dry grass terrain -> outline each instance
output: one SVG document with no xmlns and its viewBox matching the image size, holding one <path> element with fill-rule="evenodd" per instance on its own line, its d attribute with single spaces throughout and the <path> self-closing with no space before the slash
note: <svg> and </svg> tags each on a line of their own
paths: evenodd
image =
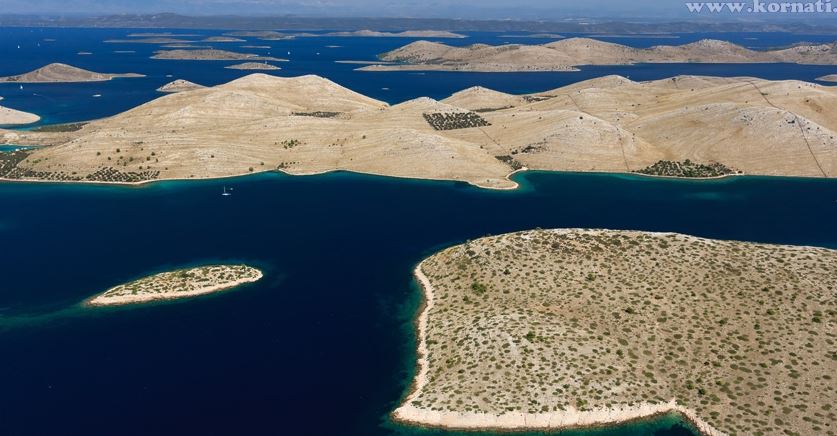
<svg viewBox="0 0 837 436">
<path fill-rule="evenodd" d="M 254 282 L 262 278 L 262 272 L 257 269 L 243 265 L 210 265 L 161 273 L 150 276 L 115 287 L 87 301 L 88 306 L 106 306 L 132 304 L 190 297 L 226 290 L 247 283 Z"/>
<path fill-rule="evenodd" d="M 833 177 L 837 174 L 837 88 L 796 81 L 769 81 L 751 78 L 678 77 L 640 84 L 618 76 L 603 77 L 536 94 L 511 95 L 480 88 L 469 88 L 440 101 L 421 98 L 390 106 L 315 76 L 284 78 L 261 74 L 253 74 L 222 85 L 167 95 L 115 116 L 90 122 L 74 132 L 0 131 L 2 143 L 48 146 L 33 152 L 0 178 L 103 181 L 136 181 L 179 178 L 209 178 L 278 170 L 297 175 L 339 170 L 403 177 L 465 181 L 485 188 L 515 188 L 507 176 L 517 169 L 616 172 L 635 172 L 667 160 L 682 168 L 687 160 L 694 165 L 733 169 L 744 174 Z M 683 171 L 682 175 L 715 175 L 711 172 Z"/>
<path fill-rule="evenodd" d="M 656 46 L 644 49 L 586 38 L 570 38 L 542 45 L 529 45 L 511 44 L 496 46 L 477 44 L 465 47 L 455 47 L 435 42 L 419 41 L 380 55 L 381 60 L 404 63 L 401 65 L 376 65 L 359 68 L 363 71 L 384 71 L 417 70 L 506 72 L 516 71 L 570 71 L 581 65 L 620 65 L 642 63 L 786 63 L 837 65 L 837 43 L 817 45 L 800 45 L 784 49 L 768 51 L 755 51 L 728 42 L 716 40 L 703 40 L 679 46 Z"/>
<path fill-rule="evenodd" d="M 835 435 L 837 422 L 834 406 L 837 401 L 837 250 L 711 240 L 681 235 L 623 231 L 539 230 L 479 239 L 441 251 L 422 262 L 416 274 L 424 281 L 427 304 L 419 324 L 423 365 L 415 390 L 395 413 L 397 418 L 422 424 L 450 427 L 560 427 L 554 424 L 585 413 L 600 416 L 599 423 L 624 419 L 624 411 L 648 402 L 665 406 L 673 399 L 703 425 L 704 433 L 738 435 Z"/>
<path fill-rule="evenodd" d="M 116 78 L 128 78 L 145 77 L 141 74 L 131 73 L 114 74 L 93 72 L 61 63 L 53 63 L 30 72 L 18 75 L 4 77 L 0 77 L 0 82 L 33 83 L 58 83 L 87 82 L 106 81 Z"/>
</svg>

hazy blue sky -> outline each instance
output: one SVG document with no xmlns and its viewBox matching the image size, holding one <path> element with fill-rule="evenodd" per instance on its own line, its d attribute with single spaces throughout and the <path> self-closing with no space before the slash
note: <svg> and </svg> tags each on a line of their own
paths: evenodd
<svg viewBox="0 0 837 436">
<path fill-rule="evenodd" d="M 40 13 L 91 14 L 172 12 L 193 15 L 225 14 L 248 15 L 279 15 L 290 14 L 316 16 L 391 16 L 469 18 L 554 19 L 558 18 L 591 16 L 600 17 L 667 17 L 686 16 L 683 0 L 137 0 L 136 0 L 0 0 L 0 13 Z"/>
</svg>

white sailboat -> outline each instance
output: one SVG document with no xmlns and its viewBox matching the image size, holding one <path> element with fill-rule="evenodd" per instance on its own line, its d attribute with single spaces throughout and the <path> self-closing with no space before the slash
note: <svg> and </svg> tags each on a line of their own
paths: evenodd
<svg viewBox="0 0 837 436">
<path fill-rule="evenodd" d="M 226 186 L 225 187 L 224 185 L 223 190 L 222 196 L 230 196 L 231 194 L 231 193 L 227 191 Z"/>
</svg>

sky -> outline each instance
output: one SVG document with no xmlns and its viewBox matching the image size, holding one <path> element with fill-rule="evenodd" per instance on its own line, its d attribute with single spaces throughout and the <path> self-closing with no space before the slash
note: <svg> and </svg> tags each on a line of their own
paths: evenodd
<svg viewBox="0 0 837 436">
<path fill-rule="evenodd" d="M 552 20 L 564 18 L 600 17 L 615 18 L 666 18 L 687 16 L 684 0 L 0 0 L 3 13 L 35 14 L 100 15 L 126 13 L 151 13 L 170 12 L 188 15 L 214 15 L 223 14 L 246 15 L 287 15 L 318 16 L 454 18 L 473 19 L 537 19 Z"/>
</svg>

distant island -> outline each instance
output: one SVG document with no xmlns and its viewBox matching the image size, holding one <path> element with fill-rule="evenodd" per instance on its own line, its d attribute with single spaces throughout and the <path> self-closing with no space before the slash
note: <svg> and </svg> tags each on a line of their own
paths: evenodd
<svg viewBox="0 0 837 436">
<path fill-rule="evenodd" d="M 837 64 L 837 43 L 814 45 L 799 45 L 788 48 L 768 51 L 755 51 L 728 42 L 716 40 L 703 40 L 679 46 L 656 46 L 649 48 L 638 48 L 586 38 L 570 38 L 542 45 L 521 45 L 515 44 L 495 46 L 477 44 L 465 47 L 455 47 L 428 41 L 418 41 L 380 55 L 380 60 L 400 63 L 396 65 L 374 65 L 360 68 L 361 71 L 397 71 L 410 70 L 494 72 L 545 71 L 574 71 L 581 65 L 624 65 L 640 63 L 787 63 L 833 65 Z"/>
<path fill-rule="evenodd" d="M 182 79 L 178 79 L 168 83 L 157 89 L 157 91 L 169 93 L 188 91 L 192 90 L 205 88 L 205 86 L 201 85 Z"/>
<path fill-rule="evenodd" d="M 253 31 L 240 31 L 228 32 L 223 35 L 233 37 L 250 37 L 259 39 L 264 40 L 281 40 L 292 39 L 295 37 L 292 35 L 269 30 L 263 31 Z"/>
<path fill-rule="evenodd" d="M 752 32 L 782 32 L 808 35 L 837 34 L 837 26 L 827 21 L 807 20 L 782 21 L 772 20 L 685 20 L 663 21 L 573 20 L 557 21 L 538 19 L 534 20 L 435 18 L 397 18 L 341 17 L 338 21 L 331 17 L 305 17 L 291 14 L 279 16 L 251 16 L 217 15 L 190 16 L 171 13 L 156 13 L 152 14 L 119 14 L 92 16 L 0 14 L 0 26 L 23 27 L 56 27 L 161 29 L 161 33 L 172 33 L 164 29 L 217 29 L 232 33 L 231 29 L 242 31 L 258 31 L 266 29 L 283 29 L 290 32 L 321 30 L 326 31 L 368 29 L 397 32 L 407 29 L 441 29 L 454 32 L 500 32 L 603 34 L 697 33 Z"/>
<path fill-rule="evenodd" d="M 216 86 L 165 96 L 111 117 L 92 121 L 72 132 L 0 131 L 0 143 L 42 146 L 2 156 L 1 179 L 123 183 L 139 183 L 167 179 L 198 179 L 277 171 L 300 175 L 342 170 L 401 177 L 462 181 L 489 189 L 515 189 L 517 184 L 509 175 L 524 170 L 636 173 L 672 177 L 708 178 L 742 175 L 837 177 L 837 88 L 798 81 L 773 81 L 744 77 L 681 76 L 648 82 L 636 82 L 620 76 L 606 76 L 534 94 L 514 95 L 479 87 L 468 88 L 441 100 L 420 98 L 393 105 L 378 101 L 317 76 L 283 77 L 256 73 Z M 165 136 L 157 133 L 165 125 Z"/>
<path fill-rule="evenodd" d="M 270 30 L 252 31 L 240 31 L 228 32 L 223 35 L 231 37 L 252 37 L 264 40 L 277 40 L 292 39 L 302 37 L 388 37 L 415 38 L 466 38 L 467 35 L 440 30 L 410 30 L 397 32 L 381 31 L 377 31 L 366 29 L 361 30 L 343 31 L 320 33 L 301 32 L 287 33 L 283 33 Z"/>
<path fill-rule="evenodd" d="M 30 124 L 38 121 L 41 119 L 38 115 L 17 110 L 5 107 L 0 104 L 0 125 L 5 125 L 9 126 L 14 125 Z M 4 97 L 0 97 L 1 101 Z"/>
<path fill-rule="evenodd" d="M 127 37 L 132 38 L 153 38 L 157 37 L 164 38 L 197 37 L 202 35 L 191 33 L 184 33 L 162 32 L 138 32 L 128 34 Z"/>
<path fill-rule="evenodd" d="M 413 30 L 398 32 L 389 32 L 375 31 L 366 29 L 366 30 L 351 31 L 333 32 L 324 34 L 324 36 L 353 37 L 390 37 L 413 38 L 466 38 L 467 35 L 460 34 L 447 31 L 435 30 Z"/>
<path fill-rule="evenodd" d="M 817 78 L 816 80 L 820 81 L 829 82 L 837 82 L 837 74 L 831 74 L 833 75 L 828 75 Z"/>
<path fill-rule="evenodd" d="M 418 319 L 418 368 L 411 392 L 393 414 L 397 421 L 448 429 L 550 430 L 610 424 L 673 412 L 681 414 L 705 435 L 820 434 L 837 419 L 833 406 L 837 388 L 833 378 L 833 325 L 837 311 L 837 250 L 713 240 L 675 234 L 598 230 L 537 230 L 479 239 L 441 251 L 420 263 L 415 272 L 425 301 Z"/>
<path fill-rule="evenodd" d="M 247 40 L 228 36 L 212 36 L 214 37 L 209 37 L 202 40 L 200 42 L 205 42 L 213 43 L 211 42 L 220 43 L 243 42 Z"/>
<path fill-rule="evenodd" d="M 227 69 L 248 70 L 277 70 L 281 69 L 280 67 L 263 62 L 247 62 L 228 66 L 224 67 Z"/>
<path fill-rule="evenodd" d="M 211 265 L 160 273 L 142 278 L 110 289 L 86 302 L 90 306 L 112 306 L 143 303 L 192 297 L 227 290 L 248 283 L 258 281 L 263 275 L 260 270 L 244 265 Z"/>
<path fill-rule="evenodd" d="M 166 50 L 156 51 L 151 59 L 179 60 L 249 60 L 272 61 L 285 61 L 287 60 L 272 57 L 262 56 L 255 54 L 234 52 L 230 51 L 214 49 L 195 49 L 191 50 L 177 49 L 172 50 Z"/>
<path fill-rule="evenodd" d="M 498 36 L 504 38 L 533 38 L 554 39 L 562 39 L 566 37 L 560 34 L 548 33 L 537 33 L 535 34 L 508 34 Z"/>
<path fill-rule="evenodd" d="M 0 82 L 33 83 L 61 83 L 86 82 L 107 81 L 116 78 L 132 78 L 145 77 L 144 75 L 135 73 L 120 73 L 116 74 L 108 73 L 97 73 L 61 63 L 53 63 L 30 72 L 18 75 L 4 77 L 0 77 Z"/>
<path fill-rule="evenodd" d="M 106 43 L 117 43 L 122 44 L 126 43 L 145 44 L 188 44 L 196 41 L 182 39 L 178 38 L 164 37 L 150 37 L 148 38 L 120 39 L 111 39 L 103 41 Z"/>
</svg>

